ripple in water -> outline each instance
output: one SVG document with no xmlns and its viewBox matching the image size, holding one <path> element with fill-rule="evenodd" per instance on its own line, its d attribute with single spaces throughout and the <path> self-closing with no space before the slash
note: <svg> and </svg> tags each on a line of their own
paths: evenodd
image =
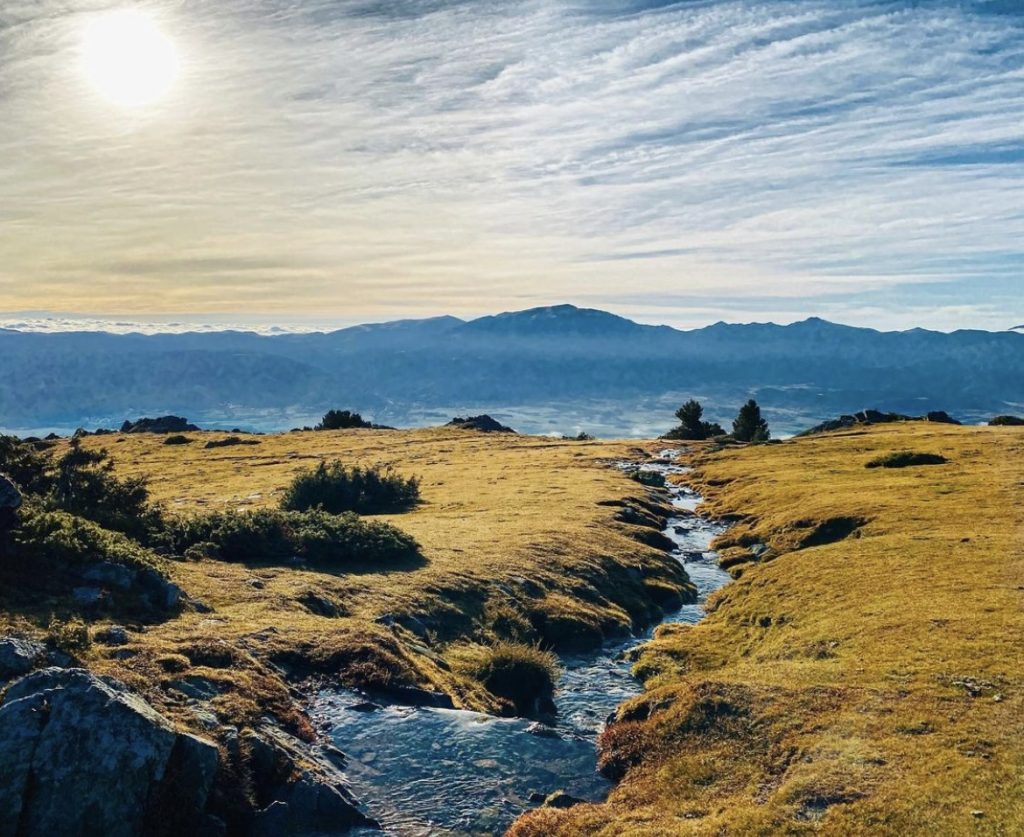
<svg viewBox="0 0 1024 837">
<path fill-rule="evenodd" d="M 384 833 L 404 837 L 435 835 L 500 835 L 521 814 L 537 804 L 530 796 L 563 790 L 576 797 L 597 801 L 605 797 L 611 785 L 596 772 L 596 740 L 610 714 L 624 701 L 641 693 L 643 687 L 631 674 L 626 652 L 650 638 L 651 631 L 605 647 L 598 652 L 562 657 L 563 673 L 554 699 L 559 713 L 556 725 L 550 728 L 519 719 L 501 719 L 473 712 L 427 708 L 387 707 L 370 712 L 351 709 L 365 700 L 357 693 L 334 690 L 321 692 L 310 709 L 315 720 L 330 724 L 332 741 L 350 757 L 345 772 L 353 793 L 366 802 L 368 813 L 383 823 Z M 687 514 L 670 519 L 664 533 L 676 543 L 675 557 L 683 563 L 699 594 L 699 601 L 667 616 L 664 622 L 696 623 L 702 616 L 705 597 L 731 579 L 719 566 L 709 544 L 727 527 L 692 515 L 702 498 L 685 488 L 667 485 L 674 506 Z M 667 474 L 686 472 L 678 465 L 644 464 L 642 470 Z"/>
</svg>

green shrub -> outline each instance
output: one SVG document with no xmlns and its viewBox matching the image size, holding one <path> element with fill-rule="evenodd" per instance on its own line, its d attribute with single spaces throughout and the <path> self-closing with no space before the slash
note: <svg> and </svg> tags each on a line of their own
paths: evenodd
<svg viewBox="0 0 1024 837">
<path fill-rule="evenodd" d="M 114 464 L 105 449 L 93 451 L 81 447 L 79 440 L 73 439 L 67 452 L 57 461 L 52 487 L 48 496 L 49 505 L 95 522 L 105 528 L 125 533 L 137 538 L 148 540 L 153 531 L 159 529 L 161 524 L 159 512 L 149 506 L 147 482 L 141 478 L 120 479 L 113 472 Z"/>
<path fill-rule="evenodd" d="M 41 572 L 46 567 L 56 569 L 92 563 L 107 562 L 135 568 L 161 569 L 160 559 L 151 552 L 121 533 L 107 530 L 93 522 L 62 511 L 47 511 L 29 503 L 23 508 L 19 525 L 12 533 L 16 556 L 26 569 L 38 568 Z"/>
<path fill-rule="evenodd" d="M 458 673 L 478 681 L 492 694 L 510 701 L 519 715 L 532 715 L 549 708 L 559 670 L 555 655 L 536 646 L 510 642 L 499 642 L 492 645 L 466 645 L 457 647 L 449 654 L 453 667 Z"/>
<path fill-rule="evenodd" d="M 990 426 L 1024 426 L 1024 418 L 1011 415 L 1003 415 L 994 417 L 989 423 Z"/>
<path fill-rule="evenodd" d="M 865 467 L 870 468 L 900 468 L 918 466 L 943 465 L 948 463 L 947 459 L 940 455 L 929 453 L 922 453 L 910 451 L 901 451 L 882 455 L 868 462 Z"/>
<path fill-rule="evenodd" d="M 681 406 L 674 414 L 681 424 L 666 434 L 662 438 L 674 440 L 703 440 L 724 435 L 725 431 L 719 424 L 703 420 L 703 407 L 698 401 L 691 399 Z"/>
<path fill-rule="evenodd" d="M 18 485 L 22 492 L 42 494 L 50 489 L 50 478 L 47 468 L 47 460 L 30 445 L 13 436 L 0 435 L 0 472 L 5 474 Z"/>
<path fill-rule="evenodd" d="M 174 434 L 166 437 L 163 442 L 164 445 L 186 445 L 191 443 L 193 441 L 188 437 L 180 434 Z"/>
<path fill-rule="evenodd" d="M 388 469 L 354 467 L 350 469 L 338 460 L 328 464 L 321 462 L 317 468 L 298 474 L 284 493 L 281 503 L 282 510 L 303 511 L 319 508 L 334 515 L 350 511 L 362 514 L 393 513 L 408 510 L 419 501 L 419 483 L 417 478 L 406 479 Z"/>
<path fill-rule="evenodd" d="M 739 411 L 737 417 L 733 423 L 733 436 L 736 440 L 746 442 L 767 442 L 771 437 L 768 423 L 762 416 L 760 407 L 754 399 L 750 399 Z"/>
<path fill-rule="evenodd" d="M 320 422 L 314 429 L 319 431 L 328 430 L 362 428 L 373 428 L 372 423 L 364 420 L 360 414 L 347 410 L 334 410 L 332 409 L 325 414 Z"/>
<path fill-rule="evenodd" d="M 177 553 L 192 558 L 205 557 L 234 562 L 277 562 L 295 557 L 331 566 L 390 563 L 411 559 L 419 554 L 419 546 L 411 536 L 386 523 L 362 520 L 355 514 L 332 515 L 318 510 L 299 512 L 265 509 L 239 512 L 217 512 L 168 520 L 166 532 L 170 547 Z"/>
</svg>

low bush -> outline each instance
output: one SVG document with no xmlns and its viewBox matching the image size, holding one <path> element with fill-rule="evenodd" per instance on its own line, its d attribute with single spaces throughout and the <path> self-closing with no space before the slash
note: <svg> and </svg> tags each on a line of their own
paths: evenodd
<svg viewBox="0 0 1024 837">
<path fill-rule="evenodd" d="M 917 466 L 944 465 L 948 463 L 947 459 L 940 455 L 929 453 L 922 453 L 911 451 L 899 451 L 877 457 L 868 462 L 865 467 L 870 469 L 879 468 L 901 468 Z"/>
<path fill-rule="evenodd" d="M 1011 415 L 1003 415 L 994 417 L 989 423 L 990 426 L 1024 426 L 1024 418 Z"/>
<path fill-rule="evenodd" d="M 361 514 L 393 513 L 407 510 L 415 505 L 420 498 L 418 478 L 406 479 L 388 469 L 347 467 L 338 460 L 328 464 L 321 462 L 317 468 L 298 474 L 286 490 L 281 502 L 281 509 L 292 511 L 319 509 L 334 514 L 353 512 Z"/>
<path fill-rule="evenodd" d="M 314 429 L 318 431 L 342 429 L 367 428 L 372 428 L 373 424 L 367 421 L 358 413 L 347 410 L 334 410 L 332 409 L 325 414 L 320 422 Z"/>
<path fill-rule="evenodd" d="M 456 647 L 450 654 L 452 665 L 457 672 L 481 683 L 489 692 L 510 702 L 518 715 L 532 715 L 549 710 L 559 669 L 555 655 L 536 646 L 510 642 L 499 642 L 492 645 L 467 645 Z"/>
<path fill-rule="evenodd" d="M 179 434 L 174 434 L 166 437 L 163 442 L 164 445 L 186 445 L 191 443 L 192 441 L 189 437 Z"/>
<path fill-rule="evenodd" d="M 26 571 L 48 572 L 93 563 L 107 562 L 138 569 L 146 568 L 160 570 L 161 562 L 157 556 L 121 533 L 107 530 L 93 522 L 63 511 L 46 511 L 30 503 L 22 510 L 20 524 L 12 533 L 15 557 Z"/>
<path fill-rule="evenodd" d="M 299 512 L 267 509 L 241 512 L 218 512 L 169 520 L 166 529 L 169 545 L 173 551 L 191 558 L 217 558 L 231 562 L 275 562 L 295 557 L 330 566 L 393 563 L 416 557 L 420 548 L 411 536 L 386 523 L 362 520 L 355 514 L 332 515 L 318 510 Z"/>
<path fill-rule="evenodd" d="M 148 542 L 153 532 L 161 527 L 160 512 L 150 506 L 147 482 L 141 478 L 118 478 L 113 472 L 114 464 L 105 449 L 91 450 L 83 448 L 78 440 L 73 439 L 66 453 L 57 461 L 51 487 L 46 499 L 47 505 L 95 522 L 104 528 L 120 532 Z"/>
<path fill-rule="evenodd" d="M 47 459 L 30 445 L 13 436 L 0 435 L 0 473 L 4 473 L 26 493 L 44 493 L 50 489 L 50 478 L 47 468 Z"/>
</svg>

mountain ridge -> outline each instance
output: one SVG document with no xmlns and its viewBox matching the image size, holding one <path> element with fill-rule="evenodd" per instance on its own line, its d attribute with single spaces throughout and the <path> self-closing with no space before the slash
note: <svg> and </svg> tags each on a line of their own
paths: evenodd
<svg viewBox="0 0 1024 837">
<path fill-rule="evenodd" d="M 777 421 L 792 421 L 792 429 L 869 407 L 915 414 L 942 409 L 970 420 L 1013 410 L 1024 402 L 1024 333 L 965 330 L 948 333 L 918 329 L 886 332 L 838 324 L 816 317 L 793 323 L 712 324 L 692 331 L 639 323 L 608 312 L 565 304 L 509 312 L 468 320 L 447 316 L 359 325 L 333 331 L 266 335 L 240 330 L 150 334 L 85 331 L 45 333 L 0 329 L 0 427 L 89 426 L 160 412 L 251 424 L 260 415 L 260 429 L 283 429 L 290 415 L 313 416 L 335 406 L 356 409 L 385 424 L 420 423 L 440 410 L 490 412 L 503 408 L 571 412 L 583 426 L 600 405 L 604 422 L 615 432 L 633 431 L 630 414 L 666 409 L 676 397 L 699 395 L 723 419 L 745 397 L 757 396 Z"/>
</svg>

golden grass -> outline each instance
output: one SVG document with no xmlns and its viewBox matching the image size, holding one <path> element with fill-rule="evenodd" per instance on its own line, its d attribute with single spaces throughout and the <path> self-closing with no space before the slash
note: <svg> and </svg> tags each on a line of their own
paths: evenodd
<svg viewBox="0 0 1024 837">
<path fill-rule="evenodd" d="M 486 435 L 454 429 L 399 432 L 351 430 L 257 436 L 260 444 L 206 449 L 204 443 L 227 434 L 195 433 L 191 445 L 164 445 L 162 435 L 89 436 L 83 445 L 108 448 L 120 476 L 146 476 L 154 499 L 172 513 L 273 506 L 295 474 L 324 460 L 340 459 L 349 465 L 392 465 L 400 474 L 420 477 L 423 503 L 408 513 L 383 517 L 413 535 L 424 548 L 420 566 L 392 570 L 330 573 L 278 565 L 246 565 L 207 560 L 168 563 L 171 576 L 188 594 L 213 609 L 208 613 L 190 611 L 132 634 L 132 643 L 116 653 L 94 646 L 88 664 L 125 680 L 169 713 L 178 710 L 171 686 L 189 673 L 218 679 L 224 691 L 213 703 L 241 723 L 270 707 L 286 717 L 293 711 L 282 675 L 316 674 L 354 686 L 414 685 L 452 695 L 457 705 L 507 712 L 510 706 L 455 670 L 444 659 L 451 643 L 465 639 L 487 643 L 509 640 L 565 645 L 592 642 L 657 616 L 667 592 L 687 591 L 687 579 L 670 557 L 635 540 L 644 529 L 615 520 L 629 497 L 646 503 L 649 491 L 608 466 L 610 461 L 644 454 L 631 443 L 572 442 L 498 434 Z M 340 613 L 334 618 L 313 613 L 301 601 L 309 593 L 329 601 Z M 217 665 L 194 649 L 211 642 L 224 650 Z M 28 617 L 41 627 L 49 620 L 45 607 Z M 177 716 L 188 724 L 190 716 L 183 707 Z"/>
<path fill-rule="evenodd" d="M 527 815 L 513 830 L 517 837 L 540 835 L 834 834 L 839 835 L 1016 835 L 1024 831 L 1024 432 L 1011 428 L 969 428 L 915 424 L 872 428 L 699 456 L 693 480 L 709 498 L 710 513 L 748 515 L 724 541 L 738 549 L 766 542 L 770 560 L 737 565 L 741 577 L 713 598 L 711 614 L 698 627 L 665 628 L 642 655 L 637 669 L 647 678 L 647 694 L 625 706 L 602 743 L 603 765 L 625 777 L 607 804 Z M 892 470 L 864 468 L 872 458 L 910 448 L 945 455 L 950 464 Z M 841 518 L 863 525 L 838 542 L 799 549 L 822 524 Z"/>
</svg>

